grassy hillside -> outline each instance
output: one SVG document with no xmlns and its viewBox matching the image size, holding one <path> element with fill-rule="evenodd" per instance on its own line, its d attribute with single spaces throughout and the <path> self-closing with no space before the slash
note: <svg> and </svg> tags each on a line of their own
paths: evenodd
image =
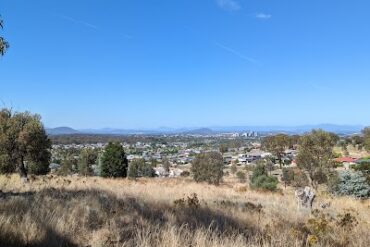
<svg viewBox="0 0 370 247">
<path fill-rule="evenodd" d="M 360 201 L 347 198 L 333 198 L 321 192 L 314 206 L 320 209 L 313 214 L 297 210 L 293 190 L 288 188 L 279 193 L 270 193 L 251 191 L 246 186 L 229 179 L 219 187 L 203 184 L 197 184 L 188 179 L 142 179 L 137 181 L 104 179 L 100 178 L 62 177 L 49 176 L 41 177 L 32 177 L 30 184 L 22 185 L 18 176 L 0 176 L 0 246 L 163 246 L 230 246 L 234 247 L 247 246 L 369 246 L 370 240 L 370 201 Z M 325 210 L 319 207 L 320 203 L 331 203 Z"/>
</svg>

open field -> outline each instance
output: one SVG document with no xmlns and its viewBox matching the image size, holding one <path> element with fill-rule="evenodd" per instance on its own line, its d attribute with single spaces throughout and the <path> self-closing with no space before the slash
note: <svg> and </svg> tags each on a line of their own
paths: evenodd
<svg viewBox="0 0 370 247">
<path fill-rule="evenodd" d="M 341 154 L 343 156 L 347 156 L 355 158 L 362 158 L 370 156 L 370 153 L 364 149 L 363 150 L 359 150 L 351 145 L 347 145 L 348 155 L 346 155 L 341 147 L 335 147 L 334 150 L 337 153 Z"/>
<path fill-rule="evenodd" d="M 230 181 L 218 187 L 205 184 L 197 184 L 188 179 L 141 179 L 137 181 L 96 178 L 42 176 L 44 177 L 32 177 L 29 184 L 21 184 L 17 175 L 0 177 L 1 198 L 0 203 L 0 246 L 157 246 L 331 246 L 370 246 L 370 201 L 360 201 L 347 198 L 333 198 L 323 193 L 319 194 L 315 207 L 323 202 L 332 204 L 329 208 L 319 210 L 327 216 L 316 216 L 297 210 L 293 189 L 289 188 L 279 193 L 271 193 L 251 191 L 245 185 Z M 350 216 L 342 217 L 346 212 Z"/>
</svg>

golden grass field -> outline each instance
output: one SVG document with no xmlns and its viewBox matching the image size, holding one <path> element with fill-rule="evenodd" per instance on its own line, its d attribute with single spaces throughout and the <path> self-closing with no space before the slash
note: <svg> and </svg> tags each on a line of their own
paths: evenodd
<svg viewBox="0 0 370 247">
<path fill-rule="evenodd" d="M 29 184 L 21 184 L 18 175 L 0 176 L 0 246 L 90 246 L 94 247 L 113 246 L 162 246 L 166 247 L 185 246 L 199 247 L 224 246 L 345 246 L 366 247 L 370 246 L 370 203 L 349 198 L 334 198 L 321 191 L 313 207 L 321 209 L 313 214 L 307 211 L 298 211 L 292 188 L 284 189 L 277 193 L 250 191 L 247 186 L 229 177 L 218 187 L 206 184 L 196 184 L 189 178 L 167 179 L 142 179 L 135 181 L 124 179 L 107 179 L 91 177 L 59 177 L 51 175 L 31 178 Z M 319 206 L 321 202 L 330 203 L 330 207 L 323 209 Z"/>
</svg>

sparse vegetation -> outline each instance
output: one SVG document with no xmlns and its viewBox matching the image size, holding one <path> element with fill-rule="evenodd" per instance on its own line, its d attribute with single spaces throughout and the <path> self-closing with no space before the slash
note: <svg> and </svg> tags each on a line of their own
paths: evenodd
<svg viewBox="0 0 370 247">
<path fill-rule="evenodd" d="M 209 182 L 207 183 L 218 185 L 220 182 L 223 176 L 223 166 L 224 168 L 223 158 L 221 154 L 217 152 L 206 152 L 208 153 L 203 153 L 199 154 L 193 162 L 191 170 L 192 170 L 193 175 L 196 182 Z"/>
<path fill-rule="evenodd" d="M 364 129 L 363 132 L 364 137 L 363 140 L 363 144 L 366 150 L 369 151 L 370 151 L 370 127 L 368 127 Z"/>
<path fill-rule="evenodd" d="M 269 136 L 263 139 L 262 144 L 263 148 L 270 152 L 275 156 L 279 163 L 281 169 L 283 164 L 282 160 L 285 150 L 289 147 L 290 143 L 289 136 L 288 136 L 284 134 L 277 134 L 279 135 Z"/>
<path fill-rule="evenodd" d="M 251 188 L 271 191 L 275 191 L 277 187 L 278 181 L 279 180 L 275 177 L 269 176 L 267 172 L 266 167 L 264 164 L 259 164 L 254 168 L 253 173 L 250 179 L 250 184 Z"/>
<path fill-rule="evenodd" d="M 238 171 L 236 174 L 236 176 L 238 179 L 240 183 L 242 183 L 246 182 L 246 174 L 242 171 Z"/>
<path fill-rule="evenodd" d="M 150 163 L 146 163 L 144 159 L 136 159 L 131 162 L 130 163 L 128 169 L 128 177 L 131 178 L 135 179 L 141 177 L 154 177 L 154 172 L 153 168 Z"/>
<path fill-rule="evenodd" d="M 165 247 L 186 246 L 204 247 L 209 246 L 223 246 L 227 247 L 256 246 L 270 247 L 325 246 L 367 247 L 370 240 L 368 233 L 368 225 L 370 214 L 368 204 L 349 198 L 333 198 L 321 194 L 318 200 L 331 202 L 331 208 L 318 211 L 312 215 L 297 211 L 293 190 L 288 188 L 283 195 L 276 193 L 263 193 L 251 190 L 239 190 L 239 186 L 227 181 L 217 187 L 194 183 L 190 179 L 184 178 L 165 180 L 141 179 L 136 180 L 95 178 L 91 177 L 68 177 L 48 176 L 30 177 L 30 187 L 24 187 L 16 176 L 0 176 L 0 187 L 2 191 L 0 195 L 0 241 L 2 246 L 112 246 L 161 246 Z"/>
</svg>

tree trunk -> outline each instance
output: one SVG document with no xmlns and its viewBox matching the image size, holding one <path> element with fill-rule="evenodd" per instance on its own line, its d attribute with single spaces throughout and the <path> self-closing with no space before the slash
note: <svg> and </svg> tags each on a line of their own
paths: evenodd
<svg viewBox="0 0 370 247">
<path fill-rule="evenodd" d="M 21 162 L 20 163 L 18 169 L 20 177 L 22 182 L 24 183 L 28 182 L 27 174 L 27 170 L 26 169 L 23 161 Z"/>
<path fill-rule="evenodd" d="M 311 175 L 307 170 L 305 173 L 307 178 L 309 182 L 309 184 L 316 192 L 317 188 L 317 185 L 314 181 L 314 180 Z"/>
</svg>

